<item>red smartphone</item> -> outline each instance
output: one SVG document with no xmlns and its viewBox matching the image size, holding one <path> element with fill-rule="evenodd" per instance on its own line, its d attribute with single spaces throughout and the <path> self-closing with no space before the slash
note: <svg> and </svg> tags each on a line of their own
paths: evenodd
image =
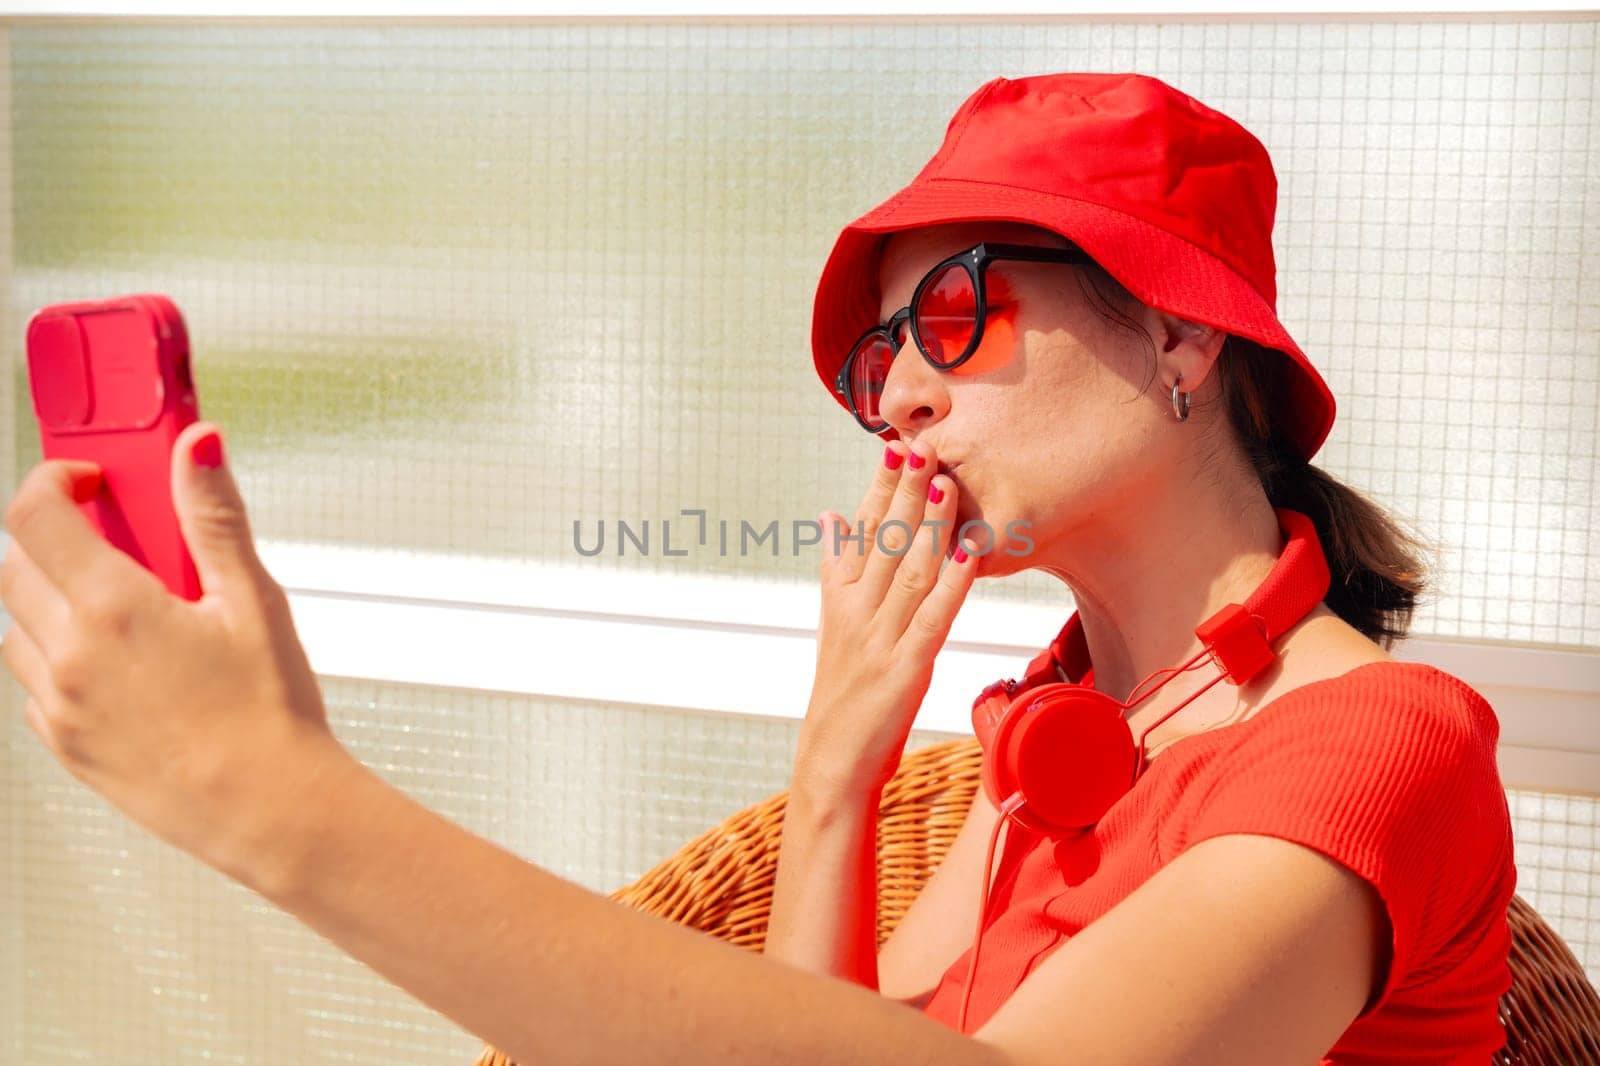
<svg viewBox="0 0 1600 1066">
<path fill-rule="evenodd" d="M 28 324 L 26 349 L 33 408 L 39 424 L 43 458 L 89 460 L 101 466 L 104 484 L 94 498 L 79 507 L 107 540 L 158 576 L 172 593 L 190 601 L 200 598 L 199 582 L 191 556 L 182 537 L 171 495 L 171 453 L 179 433 L 199 417 L 185 325 L 176 306 L 166 296 L 146 294 L 46 307 L 35 314 Z"/>
</svg>

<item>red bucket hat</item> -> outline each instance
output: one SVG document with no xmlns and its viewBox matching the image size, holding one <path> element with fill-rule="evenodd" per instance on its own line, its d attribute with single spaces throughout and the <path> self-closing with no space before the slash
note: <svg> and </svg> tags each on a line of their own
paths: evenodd
<svg viewBox="0 0 1600 1066">
<path fill-rule="evenodd" d="M 878 323 L 877 260 L 883 234 L 942 223 L 972 221 L 1015 221 L 1048 228 L 1080 246 L 1140 301 L 1156 309 L 1258 342 L 1289 359 L 1287 425 L 1293 444 L 1308 461 L 1327 436 L 1335 414 L 1335 401 L 1326 383 L 1278 320 L 1272 232 L 1277 194 L 1276 178 L 1265 147 L 1238 123 L 1152 76 L 1080 73 L 994 79 L 970 95 L 950 121 L 943 144 L 907 187 L 843 229 L 823 270 L 816 293 L 812 337 L 815 367 L 826 388 L 845 407 L 833 384 L 845 356 L 857 337 Z"/>
</svg>

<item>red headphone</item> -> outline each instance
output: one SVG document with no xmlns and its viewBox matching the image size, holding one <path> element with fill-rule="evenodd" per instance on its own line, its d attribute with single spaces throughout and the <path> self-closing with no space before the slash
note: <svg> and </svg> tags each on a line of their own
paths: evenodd
<svg viewBox="0 0 1600 1066">
<path fill-rule="evenodd" d="M 1332 579 L 1313 523 L 1305 514 L 1284 508 L 1274 508 L 1286 544 L 1271 572 L 1244 604 L 1227 604 L 1194 630 L 1204 648 L 1181 666 L 1156 671 L 1139 683 L 1124 703 L 1094 688 L 1088 648 L 1076 611 L 1049 646 L 1031 661 L 1022 681 L 1004 680 L 988 686 L 973 704 L 973 727 L 985 755 L 982 782 L 988 798 L 1001 813 L 990 841 L 979 920 L 959 1022 L 962 1033 L 981 939 L 990 866 L 999 829 L 1010 819 L 1038 834 L 1059 838 L 1090 830 L 1135 783 L 1145 767 L 1144 737 L 1223 678 L 1238 686 L 1259 675 L 1277 658 L 1270 644 L 1305 617 L 1325 596 Z M 1207 657 L 1219 666 L 1219 675 L 1133 738 L 1124 713 Z M 1133 695 L 1163 672 L 1166 676 L 1142 695 Z"/>
</svg>

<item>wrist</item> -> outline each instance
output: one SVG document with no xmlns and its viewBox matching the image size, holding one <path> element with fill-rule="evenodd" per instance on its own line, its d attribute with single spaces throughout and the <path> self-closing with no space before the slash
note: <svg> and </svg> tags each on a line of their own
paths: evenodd
<svg viewBox="0 0 1600 1066">
<path fill-rule="evenodd" d="M 273 758 L 260 760 L 249 788 L 236 783 L 224 801 L 234 810 L 226 843 L 211 864 L 221 872 L 273 902 L 283 899 L 308 875 L 314 863 L 318 835 L 331 814 L 347 810 L 353 803 L 353 793 L 367 769 L 330 734 L 316 729 L 307 729 L 286 743 Z"/>
<path fill-rule="evenodd" d="M 864 808 L 874 813 L 887 779 L 849 759 L 827 754 L 802 742 L 796 760 L 790 787 L 791 800 L 803 800 L 811 810 L 823 813 L 846 811 L 853 812 Z"/>
</svg>

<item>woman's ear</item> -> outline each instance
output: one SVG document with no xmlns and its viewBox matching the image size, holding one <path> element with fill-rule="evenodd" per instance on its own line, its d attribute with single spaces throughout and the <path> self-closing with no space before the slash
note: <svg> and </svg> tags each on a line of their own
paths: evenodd
<svg viewBox="0 0 1600 1066">
<path fill-rule="evenodd" d="M 1162 312 L 1157 312 L 1157 329 L 1154 334 L 1158 347 L 1161 373 L 1168 386 L 1181 374 L 1184 392 L 1189 392 L 1199 388 L 1208 376 L 1226 340 L 1227 333 L 1215 327 L 1193 322 Z"/>
</svg>

